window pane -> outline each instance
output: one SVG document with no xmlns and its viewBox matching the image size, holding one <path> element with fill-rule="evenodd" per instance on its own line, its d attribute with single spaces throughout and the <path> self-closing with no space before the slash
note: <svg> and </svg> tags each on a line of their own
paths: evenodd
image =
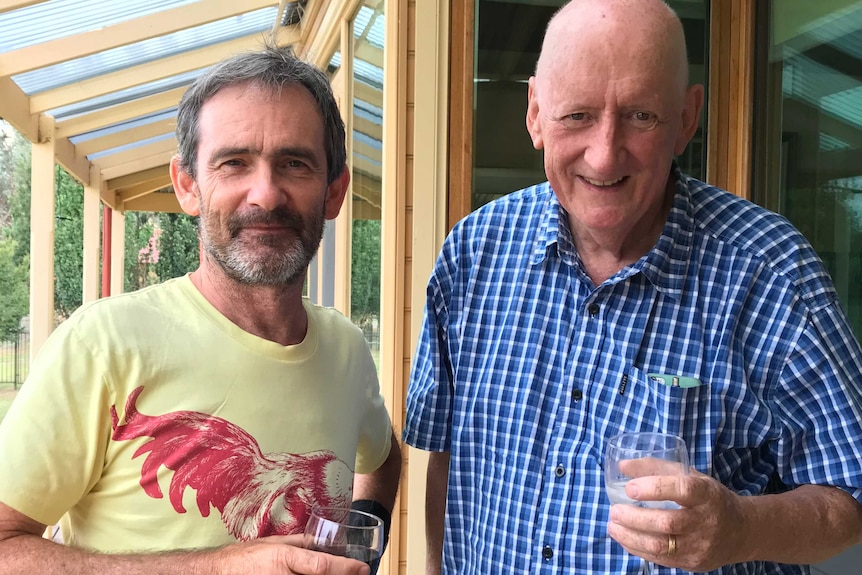
<svg viewBox="0 0 862 575">
<path fill-rule="evenodd" d="M 379 342 L 381 245 L 382 150 L 383 88 L 385 0 L 365 0 L 354 21 L 354 51 L 352 161 L 352 180 L 353 200 L 352 207 L 351 318 L 364 332 L 376 360 L 379 358 Z"/>
<path fill-rule="evenodd" d="M 533 149 L 525 124 L 527 97 L 527 80 L 534 72 L 547 22 L 566 0 L 476 0 L 476 47 L 474 78 L 474 124 L 472 209 L 476 208 L 495 198 L 516 190 L 545 180 L 542 153 Z M 707 27 L 708 0 L 678 0 L 668 2 L 682 20 L 686 35 L 692 82 L 705 84 L 707 76 Z M 700 126 L 691 144 L 679 159 L 681 166 L 691 175 L 702 179 L 705 166 L 705 110 L 701 116 Z"/>
<path fill-rule="evenodd" d="M 772 0 L 769 4 L 768 29 L 760 39 L 762 59 L 760 77 L 766 79 L 757 92 L 759 124 L 756 131 L 755 200 L 787 217 L 806 235 L 825 262 L 834 280 L 842 301 L 848 309 L 857 336 L 862 334 L 862 232 L 862 72 L 862 2 L 846 0 L 811 2 L 804 0 Z"/>
</svg>

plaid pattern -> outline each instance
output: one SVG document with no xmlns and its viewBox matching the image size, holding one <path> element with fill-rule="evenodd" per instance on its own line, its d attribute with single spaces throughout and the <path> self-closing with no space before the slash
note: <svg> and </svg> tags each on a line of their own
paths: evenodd
<svg viewBox="0 0 862 575">
<path fill-rule="evenodd" d="M 674 205 L 659 241 L 650 253 L 595 288 L 582 270 L 564 212 L 547 182 L 512 194 L 475 211 L 453 229 L 443 248 L 427 288 L 425 317 L 411 375 L 403 440 L 420 449 L 451 452 L 444 551 L 444 574 L 541 573 L 637 574 L 641 563 L 607 535 L 609 504 L 603 488 L 604 439 L 623 430 L 661 430 L 679 434 L 687 440 L 694 468 L 720 480 L 737 493 L 750 495 L 811 483 L 837 485 L 862 501 L 862 388 L 862 353 L 837 298 L 830 277 L 808 242 L 783 218 L 728 193 L 687 177 L 677 170 Z M 808 574 L 808 567 L 749 562 L 722 568 L 714 574 Z M 696 377 L 703 385 L 689 388 L 670 387 L 647 378 L 648 372 Z M 683 572 L 657 566 L 660 574 Z"/>
</svg>

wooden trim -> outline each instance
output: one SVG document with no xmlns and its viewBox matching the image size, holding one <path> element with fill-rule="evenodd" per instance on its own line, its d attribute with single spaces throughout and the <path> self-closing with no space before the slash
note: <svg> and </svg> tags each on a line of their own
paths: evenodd
<svg viewBox="0 0 862 575">
<path fill-rule="evenodd" d="M 447 228 L 448 137 L 449 113 L 449 45 L 453 37 L 449 29 L 450 0 L 416 0 L 415 5 L 415 69 L 413 150 L 414 154 L 411 259 L 410 322 L 411 346 L 418 340 L 425 300 L 425 287 L 444 239 Z M 425 564 L 425 521 L 427 452 L 410 448 L 407 463 L 407 480 L 402 489 L 408 501 L 406 558 L 409 572 L 421 572 Z"/>
<path fill-rule="evenodd" d="M 404 422 L 405 359 L 412 352 L 404 345 L 407 265 L 406 243 L 408 186 L 412 186 L 412 182 L 407 182 L 407 164 L 408 32 L 408 0 L 387 0 L 385 6 L 385 19 L 383 103 L 383 120 L 381 234 L 381 346 L 381 387 L 388 406 L 396 436 L 400 438 Z M 406 568 L 405 550 L 407 542 L 402 536 L 402 514 L 406 515 L 406 498 L 399 495 L 393 511 L 389 547 L 381 565 L 381 575 L 396 575 Z M 402 484 L 406 476 L 406 469 L 402 467 Z"/>
<path fill-rule="evenodd" d="M 736 194 L 751 199 L 753 100 L 755 5 L 755 0 L 724 0 L 720 2 L 711 2 L 710 33 L 707 163 L 706 178 L 709 183 L 727 189 Z"/>
<path fill-rule="evenodd" d="M 450 19 L 451 35 L 450 56 L 449 93 L 450 106 L 449 125 L 449 188 L 447 229 L 451 229 L 456 222 L 472 211 L 473 165 L 474 34 L 475 20 L 475 2 L 471 1 L 453 3 Z"/>
<path fill-rule="evenodd" d="M 350 182 L 339 214 L 333 223 L 335 227 L 335 258 L 333 263 L 336 271 L 334 275 L 334 307 L 349 318 L 351 311 L 352 260 L 353 197 L 354 183 Z M 335 95 L 339 103 L 340 112 L 345 125 L 346 141 L 346 158 L 347 168 L 352 175 L 354 166 L 353 154 L 355 144 L 353 139 L 354 55 L 353 21 L 345 19 L 341 23 L 340 28 L 339 49 L 342 55 L 341 63 L 339 89 Z"/>
</svg>

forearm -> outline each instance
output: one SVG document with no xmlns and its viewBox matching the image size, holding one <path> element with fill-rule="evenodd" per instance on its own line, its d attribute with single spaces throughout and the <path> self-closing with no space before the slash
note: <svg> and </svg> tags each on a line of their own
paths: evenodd
<svg viewBox="0 0 862 575">
<path fill-rule="evenodd" d="M 742 498 L 743 516 L 747 517 L 745 555 L 740 560 L 762 560 L 792 564 L 812 564 L 829 558 L 850 546 L 862 542 L 862 506 L 847 493 L 839 489 L 827 486 L 806 485 L 786 493 Z"/>
<path fill-rule="evenodd" d="M 427 474 L 426 501 L 425 511 L 426 515 L 426 575 L 440 575 L 442 566 L 442 557 L 444 533 L 449 464 L 449 452 L 435 452 L 430 454 Z"/>
<path fill-rule="evenodd" d="M 87 552 L 77 548 L 58 544 L 37 535 L 23 534 L 0 541 L 0 575 L 27 575 L 35 573 L 43 575 L 80 575 L 98 573 L 104 575 L 198 575 L 218 573 L 213 551 L 187 552 L 174 552 L 159 554 L 135 555 L 112 555 Z"/>
</svg>

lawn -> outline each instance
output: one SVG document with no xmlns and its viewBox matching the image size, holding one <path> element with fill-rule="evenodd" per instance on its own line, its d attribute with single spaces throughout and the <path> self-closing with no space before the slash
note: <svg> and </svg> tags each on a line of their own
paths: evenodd
<svg viewBox="0 0 862 575">
<path fill-rule="evenodd" d="M 0 422 L 4 418 L 7 411 L 17 393 L 11 384 L 0 384 Z"/>
<path fill-rule="evenodd" d="M 15 353 L 15 349 L 10 342 L 0 342 L 0 422 L 4 417 L 17 393 L 12 381 L 17 376 L 19 388 L 27 374 L 29 365 L 28 356 L 28 350 L 26 346 L 18 348 L 18 357 L 16 363 Z"/>
</svg>

